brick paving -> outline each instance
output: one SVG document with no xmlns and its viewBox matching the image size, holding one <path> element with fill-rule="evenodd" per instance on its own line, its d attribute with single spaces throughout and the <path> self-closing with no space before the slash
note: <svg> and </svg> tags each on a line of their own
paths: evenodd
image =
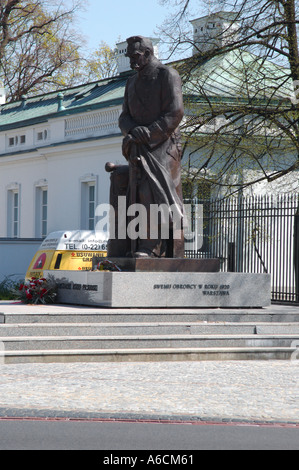
<svg viewBox="0 0 299 470">
<path fill-rule="evenodd" d="M 0 417 L 11 416 L 58 417 L 119 418 L 187 420 L 278 422 L 299 423 L 299 361 L 229 361 L 218 362 L 91 363 L 53 364 L 21 364 L 0 366 Z"/>
</svg>

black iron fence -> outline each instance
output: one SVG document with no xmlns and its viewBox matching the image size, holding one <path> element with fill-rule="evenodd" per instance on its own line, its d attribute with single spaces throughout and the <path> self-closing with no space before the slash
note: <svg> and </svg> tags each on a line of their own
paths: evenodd
<svg viewBox="0 0 299 470">
<path fill-rule="evenodd" d="M 186 250 L 186 256 L 200 258 L 221 258 L 221 271 L 257 273 L 270 273 L 272 280 L 272 301 L 299 302 L 299 194 L 284 194 L 279 196 L 269 195 L 246 197 L 242 196 L 219 200 L 191 200 L 185 201 L 191 208 L 191 220 L 192 230 L 201 232 L 197 238 L 197 246 L 193 246 L 191 250 Z"/>
</svg>

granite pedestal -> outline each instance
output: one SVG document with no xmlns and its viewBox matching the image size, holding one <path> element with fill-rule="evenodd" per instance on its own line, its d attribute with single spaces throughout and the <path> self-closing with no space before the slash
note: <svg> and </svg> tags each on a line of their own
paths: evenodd
<svg viewBox="0 0 299 470">
<path fill-rule="evenodd" d="M 135 258 L 121 257 L 119 258 L 109 257 L 109 260 L 121 269 L 121 271 L 130 272 L 193 272 L 220 272 L 220 260 L 216 258 L 197 259 L 187 258 Z M 105 260 L 107 258 L 93 257 L 93 268 L 101 261 Z"/>
<path fill-rule="evenodd" d="M 271 305 L 271 279 L 269 274 L 228 273 L 218 272 L 203 273 L 199 272 L 102 272 L 46 271 L 45 276 L 53 275 L 58 285 L 58 302 L 62 303 L 91 306 L 123 308 L 174 308 L 191 307 L 250 308 L 265 307 Z"/>
</svg>

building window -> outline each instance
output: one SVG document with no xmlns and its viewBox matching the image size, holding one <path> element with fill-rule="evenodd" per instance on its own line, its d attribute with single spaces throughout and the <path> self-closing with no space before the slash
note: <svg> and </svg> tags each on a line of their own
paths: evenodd
<svg viewBox="0 0 299 470">
<path fill-rule="evenodd" d="M 41 222 L 42 231 L 41 235 L 43 239 L 44 238 L 47 236 L 47 222 L 48 202 L 48 193 L 47 189 L 42 189 L 42 193 L 41 202 L 42 205 L 41 210 L 41 215 L 42 213 Z"/>
<path fill-rule="evenodd" d="M 10 137 L 8 139 L 8 146 L 10 147 L 14 147 L 20 145 L 24 145 L 26 142 L 26 135 L 22 135 L 18 136 Z"/>
<path fill-rule="evenodd" d="M 20 208 L 20 204 L 19 189 L 9 189 L 7 195 L 8 193 L 7 204 L 7 236 L 11 238 L 19 238 L 19 222 Z"/>
<path fill-rule="evenodd" d="M 45 130 L 40 130 L 36 132 L 36 141 L 39 142 L 47 141 L 49 136 L 49 133 L 47 129 L 43 129 Z"/>
<path fill-rule="evenodd" d="M 18 237 L 19 229 L 19 196 L 18 192 L 14 192 L 13 195 L 13 237 L 16 238 Z"/>
<path fill-rule="evenodd" d="M 48 220 L 48 190 L 47 186 L 40 186 L 36 185 L 36 200 L 35 205 L 36 209 L 35 214 L 35 236 L 38 238 L 44 238 L 47 236 Z"/>
<path fill-rule="evenodd" d="M 95 226 L 95 184 L 89 184 L 88 187 L 88 229 L 90 230 L 94 230 Z"/>
<path fill-rule="evenodd" d="M 95 230 L 95 213 L 97 201 L 97 189 L 96 178 L 93 174 L 88 176 L 81 179 L 81 230 Z"/>
</svg>

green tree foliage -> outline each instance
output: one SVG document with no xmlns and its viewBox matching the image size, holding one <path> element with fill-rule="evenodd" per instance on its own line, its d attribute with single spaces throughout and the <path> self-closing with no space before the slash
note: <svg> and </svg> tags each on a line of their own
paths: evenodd
<svg viewBox="0 0 299 470">
<path fill-rule="evenodd" d="M 87 60 L 83 70 L 84 80 L 87 81 L 94 81 L 103 79 L 111 77 L 115 75 L 117 71 L 117 52 L 116 48 L 112 49 L 105 41 L 101 41 L 97 49 L 92 52 L 91 56 Z"/>
</svg>

